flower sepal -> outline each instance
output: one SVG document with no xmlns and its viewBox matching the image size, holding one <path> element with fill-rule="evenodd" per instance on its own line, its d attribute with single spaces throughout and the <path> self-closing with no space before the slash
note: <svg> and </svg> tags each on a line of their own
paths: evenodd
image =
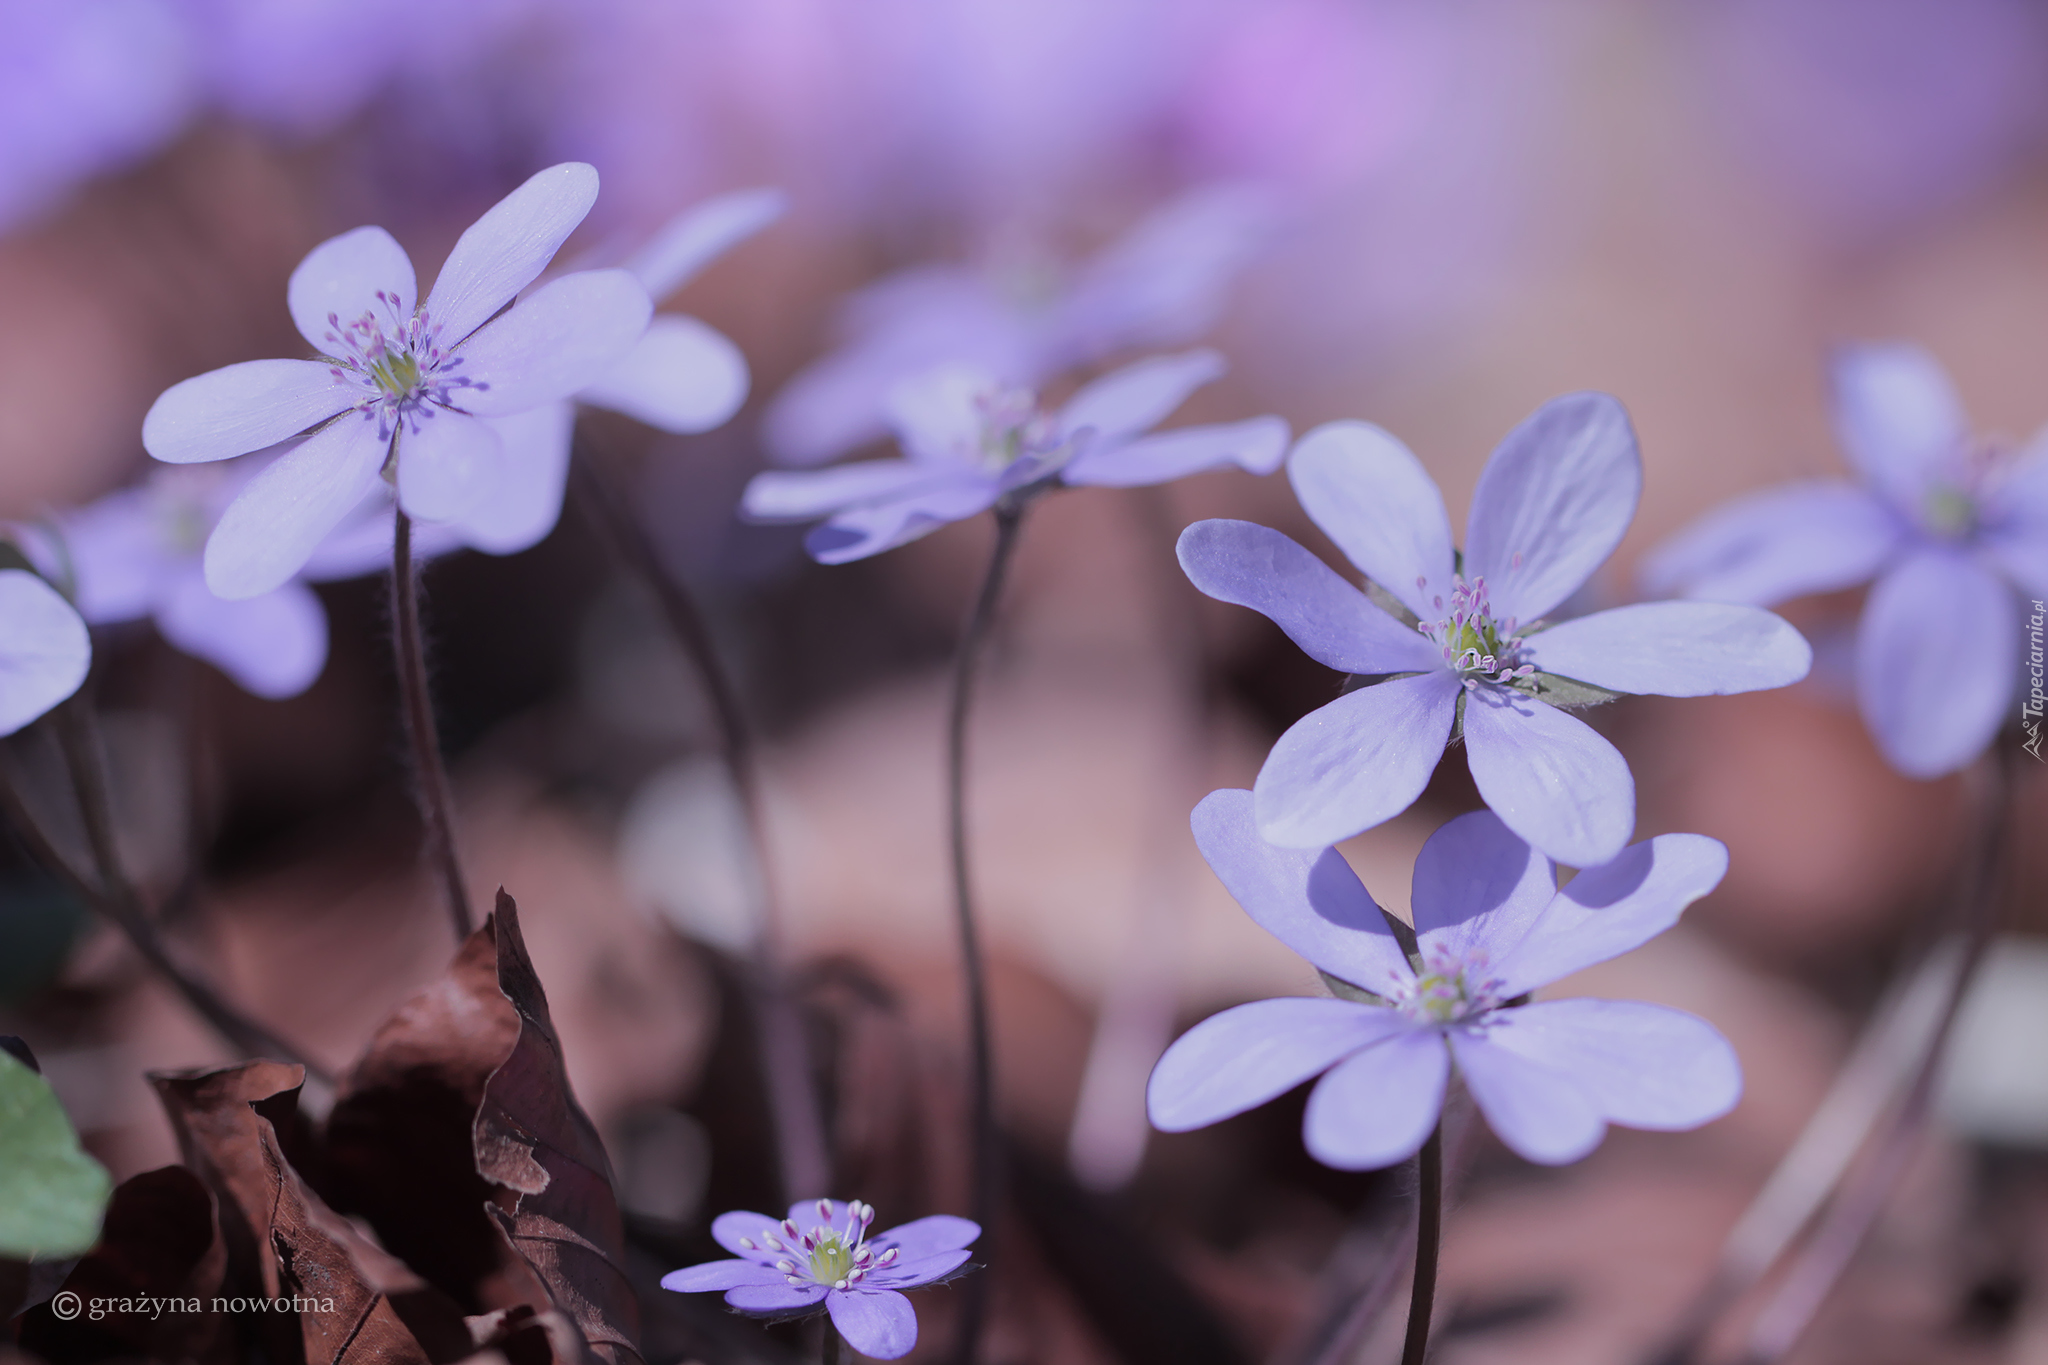
<svg viewBox="0 0 2048 1365">
<path fill-rule="evenodd" d="M 1363 1004 L 1387 1007 L 1393 1004 L 1388 998 L 1347 981 L 1319 968 L 1318 974 L 1325 986 L 1336 998 Z"/>
<path fill-rule="evenodd" d="M 1554 674 L 1539 671 L 1521 681 L 1521 689 L 1553 707 L 1568 710 L 1582 709 L 1606 704 L 1631 694 L 1614 691 Z"/>
</svg>

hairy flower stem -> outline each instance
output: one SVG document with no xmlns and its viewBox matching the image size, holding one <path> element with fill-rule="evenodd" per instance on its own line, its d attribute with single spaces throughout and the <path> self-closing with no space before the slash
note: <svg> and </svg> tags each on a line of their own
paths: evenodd
<svg viewBox="0 0 2048 1365">
<path fill-rule="evenodd" d="M 993 1068 L 985 964 L 975 912 L 969 863 L 966 794 L 968 728 L 975 678 L 1018 541 L 1025 506 L 1005 499 L 995 508 L 996 537 L 986 573 L 957 649 L 953 673 L 947 732 L 947 787 L 952 879 L 970 1032 L 971 1096 L 971 1217 L 985 1232 L 984 1250 L 991 1248 L 1000 1179 L 994 1105 Z M 971 1277 L 962 1288 L 963 1304 L 953 1358 L 957 1365 L 970 1365 L 986 1315 L 988 1274 Z"/>
<path fill-rule="evenodd" d="M 236 1010 L 205 982 L 175 961 L 119 859 L 106 785 L 101 770 L 88 703 L 74 697 L 51 718 L 71 782 L 98 882 L 87 879 L 56 849 L 28 809 L 11 781 L 0 781 L 0 794 L 13 824 L 34 857 L 84 901 L 118 927 L 147 965 L 161 976 L 230 1045 L 245 1056 L 264 1056 L 301 1065 L 312 1079 L 331 1085 L 332 1075 L 272 1031 Z"/>
<path fill-rule="evenodd" d="M 775 1133 L 785 1202 L 821 1194 L 830 1182 L 830 1157 L 800 1014 L 791 998 L 785 977 L 779 902 L 765 830 L 752 730 L 732 679 L 721 660 L 704 614 L 689 589 L 662 565 L 639 520 L 621 502 L 587 449 L 576 450 L 571 462 L 571 482 L 582 511 L 630 571 L 655 598 L 673 637 L 689 658 L 701 684 L 719 734 L 721 759 L 740 804 L 751 844 L 760 888 L 760 928 L 750 986 L 763 1059 L 763 1078 Z"/>
<path fill-rule="evenodd" d="M 402 508 L 396 509 L 391 587 L 393 645 L 406 725 L 412 749 L 415 799 L 425 827 L 426 852 L 442 881 L 452 925 L 459 943 L 466 940 L 476 927 L 455 846 L 452 794 L 441 752 L 427 676 L 420 619 L 417 573 L 412 554 L 412 520 Z"/>
<path fill-rule="evenodd" d="M 2012 816 L 2014 748 L 2002 735 L 1987 765 L 1989 770 L 1967 882 L 1963 955 L 1951 978 L 1935 1025 L 1917 1059 L 1906 1094 L 1872 1140 L 1871 1154 L 1839 1191 L 1816 1231 L 1797 1255 L 1779 1287 L 1751 1325 L 1744 1359 L 1751 1365 L 1768 1365 L 1783 1358 L 1797 1344 L 1900 1182 L 1925 1133 L 1939 1071 L 1953 1027 L 1998 927 L 2002 873 Z"/>
<path fill-rule="evenodd" d="M 1442 1227 L 1443 1189 L 1443 1158 L 1442 1125 L 1440 1121 L 1418 1154 L 1418 1213 L 1415 1268 L 1406 1335 L 1401 1359 L 1402 1365 L 1423 1365 L 1427 1352 L 1435 1294 Z"/>
</svg>

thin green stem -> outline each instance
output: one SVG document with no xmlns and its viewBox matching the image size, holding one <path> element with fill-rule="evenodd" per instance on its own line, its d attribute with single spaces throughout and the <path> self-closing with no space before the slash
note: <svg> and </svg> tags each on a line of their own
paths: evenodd
<svg viewBox="0 0 2048 1365">
<path fill-rule="evenodd" d="M 401 507 L 396 510 L 391 585 L 393 646 L 404 715 L 413 757 L 414 796 L 425 827 L 426 852 L 442 882 L 457 942 L 467 940 L 475 923 L 455 846 L 452 792 L 441 752 L 428 680 L 420 622 L 418 580 L 411 549 L 411 519 Z"/>
<path fill-rule="evenodd" d="M 1416 1258 L 1402 1365 L 1422 1365 L 1427 1353 L 1435 1295 L 1442 1229 L 1443 1195 L 1443 1159 L 1442 1126 L 1440 1121 L 1418 1155 L 1418 1208 Z"/>
<path fill-rule="evenodd" d="M 976 676 L 1018 541 L 1025 505 L 1005 502 L 995 509 L 996 536 L 987 570 L 958 647 L 953 673 L 947 732 L 947 788 L 952 878 L 969 1024 L 971 1079 L 971 1218 L 983 1228 L 982 1259 L 988 1262 L 1000 1182 L 998 1142 L 994 1113 L 994 1079 L 986 972 L 970 874 L 966 792 L 968 731 Z M 986 1314 L 988 1275 L 973 1276 L 963 1287 L 962 1313 L 953 1359 L 960 1365 L 972 1361 Z"/>
</svg>

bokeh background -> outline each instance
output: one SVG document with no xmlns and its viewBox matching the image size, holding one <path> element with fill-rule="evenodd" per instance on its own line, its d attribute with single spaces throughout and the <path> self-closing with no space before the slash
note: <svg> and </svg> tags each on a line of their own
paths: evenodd
<svg viewBox="0 0 2048 1365">
<path fill-rule="evenodd" d="M 0 518 L 35 520 L 142 474 L 140 417 L 164 386 L 212 366 L 298 352 L 283 285 L 313 244 L 363 222 L 387 225 L 428 273 L 467 222 L 536 169 L 569 158 L 597 165 L 604 191 L 571 252 L 629 243 L 714 192 L 778 186 L 790 209 L 671 301 L 731 336 L 751 365 L 754 396 L 730 425 L 686 439 L 602 419 L 587 434 L 676 576 L 701 599 L 763 741 L 772 887 L 812 1021 L 842 1194 L 908 1214 L 959 1196 L 962 1050 L 940 807 L 944 670 L 991 535 L 975 522 L 847 568 L 809 564 L 795 529 L 745 526 L 733 515 L 775 393 L 839 342 L 848 292 L 914 266 L 962 269 L 1023 310 L 1146 216 L 1191 194 L 1230 192 L 1260 208 L 1204 336 L 1233 366 L 1177 420 L 1369 418 L 1410 443 L 1461 515 L 1492 443 L 1548 396 L 1598 387 L 1629 406 L 1647 465 L 1642 512 L 1595 593 L 1625 601 L 1642 551 L 1731 494 L 1842 467 L 1829 427 L 1825 358 L 1841 340 L 1918 339 L 1948 364 L 1980 430 L 2026 441 L 2048 414 L 2048 7 L 2033 0 L 50 0 L 0 0 Z M 1032 515 L 975 725 L 974 830 L 997 979 L 999 1084 L 1020 1187 L 991 1360 L 1164 1359 L 1143 1324 L 1184 1313 L 1179 1359 L 1299 1359 L 1384 1222 L 1396 1180 L 1320 1171 L 1298 1149 L 1299 1097 L 1204 1134 L 1147 1138 L 1141 1080 L 1172 1030 L 1230 1002 L 1316 988 L 1312 971 L 1247 921 L 1198 859 L 1185 814 L 1209 788 L 1248 784 L 1271 739 L 1340 684 L 1252 614 L 1199 599 L 1172 563 L 1172 536 L 1203 515 L 1263 520 L 1322 547 L 1281 479 L 1222 472 L 1156 490 L 1063 492 Z M 1807 1117 L 1887 977 L 1925 938 L 1965 844 L 1967 780 L 1913 783 L 1886 769 L 1853 713 L 1843 668 L 1854 595 L 1788 608 L 1818 647 L 1814 678 L 1782 693 L 1688 702 L 1630 699 L 1596 713 L 1640 782 L 1639 834 L 1696 830 L 1729 843 L 1731 876 L 1667 938 L 1568 987 L 1661 1000 L 1712 1018 L 1741 1050 L 1750 1090 L 1736 1114 L 1694 1135 L 1617 1134 L 1582 1166 L 1539 1172 L 1480 1142 L 1448 1234 L 1443 1361 L 1638 1360 L 1704 1278 L 1721 1238 Z M 734 967 L 757 927 L 758 884 L 701 692 L 646 589 L 573 503 L 553 536 L 520 556 L 453 555 L 428 571 L 436 685 L 475 891 L 517 895 L 582 1099 L 607 1135 L 638 1226 L 681 1256 L 713 1212 L 763 1201 L 769 1158 Z M 173 908 L 171 928 L 239 999 L 339 1068 L 447 956 L 446 930 L 417 861 L 379 579 L 322 585 L 334 632 L 326 674 L 299 699 L 261 702 L 136 626 L 99 633 L 97 677 L 132 861 Z M 2022 938 L 2003 956 L 2000 1026 L 1965 1028 L 1950 1116 L 1799 1357 L 1817 1361 L 2048 1360 L 2047 990 Z M 91 1148 L 123 1176 L 176 1157 L 142 1072 L 226 1058 L 215 1039 L 12 845 L 0 876 L 0 1030 L 29 1037 Z M 1476 798 L 1455 753 L 1417 809 L 1346 847 L 1369 888 L 1398 909 L 1422 838 Z M 2048 799 L 2026 763 L 2007 911 L 2015 932 L 2048 931 Z"/>
</svg>

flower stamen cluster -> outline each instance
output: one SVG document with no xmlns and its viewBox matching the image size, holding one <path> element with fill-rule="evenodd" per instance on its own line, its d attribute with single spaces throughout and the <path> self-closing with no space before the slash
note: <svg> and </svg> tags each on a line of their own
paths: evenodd
<svg viewBox="0 0 2048 1365">
<path fill-rule="evenodd" d="M 848 1204 L 845 1228 L 833 1226 L 831 1202 L 820 1199 L 816 1205 L 820 1223 L 805 1231 L 789 1219 L 770 1225 L 756 1238 L 740 1237 L 743 1249 L 787 1253 L 773 1264 L 791 1286 L 813 1283 L 840 1290 L 852 1288 L 873 1271 L 893 1264 L 898 1258 L 898 1248 L 891 1247 L 877 1255 L 865 1240 L 875 1216 L 874 1207 L 854 1200 Z"/>
<path fill-rule="evenodd" d="M 1056 452 L 1062 440 L 1056 420 L 1039 406 L 1036 394 L 1029 389 L 994 389 L 977 394 L 973 401 L 980 422 L 979 453 L 983 465 L 998 474 L 1026 458 L 1043 458 Z"/>
<path fill-rule="evenodd" d="M 1446 615 L 1434 622 L 1419 623 L 1418 630 L 1440 646 L 1445 666 L 1458 674 L 1467 690 L 1483 683 L 1514 685 L 1536 673 L 1534 666 L 1522 662 L 1523 641 L 1515 617 L 1498 619 L 1492 614 L 1485 577 L 1478 576 L 1468 585 L 1461 575 L 1455 579 Z M 1434 596 L 1433 605 L 1440 611 L 1447 609 L 1444 596 Z M 1418 579 L 1418 587 L 1426 586 L 1426 579 Z"/>
<path fill-rule="evenodd" d="M 456 373 L 464 358 L 441 348 L 439 327 L 424 307 L 406 316 L 398 294 L 379 289 L 375 296 L 385 315 L 371 309 L 344 325 L 336 312 L 328 313 L 325 339 L 330 345 L 333 377 L 362 386 L 369 394 L 358 410 L 378 421 L 381 438 L 408 422 L 416 434 L 422 419 L 433 415 L 431 405 L 452 406 L 452 394 L 461 389 L 487 390 L 489 385 Z"/>
<path fill-rule="evenodd" d="M 1423 1025 L 1458 1024 L 1500 1008 L 1505 1001 L 1503 980 L 1487 974 L 1488 962 L 1483 949 L 1461 957 L 1442 944 L 1425 944 L 1420 953 L 1421 960 L 1413 976 L 1392 976 L 1393 988 L 1388 997 L 1394 1008 L 1406 1018 Z"/>
</svg>

